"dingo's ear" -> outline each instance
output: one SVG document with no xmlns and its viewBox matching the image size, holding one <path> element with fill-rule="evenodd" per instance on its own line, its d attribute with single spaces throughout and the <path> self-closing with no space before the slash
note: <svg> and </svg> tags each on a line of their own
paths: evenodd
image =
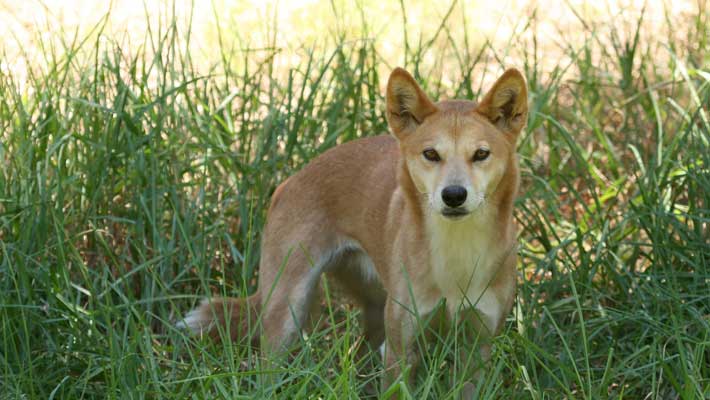
<svg viewBox="0 0 710 400">
<path fill-rule="evenodd" d="M 517 135 L 526 123 L 528 109 L 527 88 L 525 80 L 522 74 L 517 69 L 509 69 L 496 81 L 492 88 L 486 95 L 475 111 L 482 115 L 504 132 Z"/>
<path fill-rule="evenodd" d="M 425 118 L 437 110 L 436 106 L 429 100 L 423 91 L 408 72 L 401 68 L 396 68 L 391 74 L 388 81 L 386 96 L 386 114 L 389 125 L 394 134 L 398 139 L 402 139 L 411 129 L 415 128 L 422 123 Z"/>
</svg>

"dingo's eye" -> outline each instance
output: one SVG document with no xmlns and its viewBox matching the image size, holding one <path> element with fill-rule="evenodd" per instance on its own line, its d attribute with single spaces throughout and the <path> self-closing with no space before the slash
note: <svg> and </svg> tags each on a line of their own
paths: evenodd
<svg viewBox="0 0 710 400">
<path fill-rule="evenodd" d="M 422 154 L 423 154 L 424 158 L 428 160 L 429 161 L 436 162 L 441 161 L 441 159 L 437 151 L 433 149 L 429 148 L 430 149 L 425 149 Z"/>
<path fill-rule="evenodd" d="M 485 148 L 479 148 L 474 154 L 472 160 L 474 162 L 478 161 L 482 161 L 489 157 L 491 151 Z"/>
</svg>

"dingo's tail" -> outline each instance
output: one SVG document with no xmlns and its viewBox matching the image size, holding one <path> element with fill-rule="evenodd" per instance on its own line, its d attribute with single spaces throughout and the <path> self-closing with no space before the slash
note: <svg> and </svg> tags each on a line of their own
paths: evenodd
<svg viewBox="0 0 710 400">
<path fill-rule="evenodd" d="M 233 341 L 239 341 L 250 336 L 249 342 L 254 345 L 258 343 L 259 334 L 257 329 L 260 301 L 258 293 L 245 298 L 220 298 L 204 299 L 199 306 L 191 311 L 181 320 L 176 324 L 178 328 L 187 329 L 196 334 L 207 335 L 217 342 L 223 337 L 228 337 Z M 222 330 L 223 336 L 219 335 Z"/>
</svg>

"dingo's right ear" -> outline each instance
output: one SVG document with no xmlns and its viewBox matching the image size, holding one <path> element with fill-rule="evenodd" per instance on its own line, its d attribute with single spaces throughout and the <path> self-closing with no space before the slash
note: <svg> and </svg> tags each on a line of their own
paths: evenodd
<svg viewBox="0 0 710 400">
<path fill-rule="evenodd" d="M 401 68 L 396 68 L 391 74 L 388 81 L 386 96 L 386 114 L 389 125 L 396 138 L 401 140 L 409 131 L 415 128 L 422 123 L 425 118 L 437 110 L 436 106 L 431 102 L 423 91 L 409 73 Z"/>
<path fill-rule="evenodd" d="M 509 69 L 495 82 L 492 88 L 486 95 L 479 105 L 476 111 L 488 118 L 491 123 L 492 123 L 504 132 L 508 132 L 517 136 L 527 121 L 528 108 L 527 89 L 527 85 L 524 77 L 517 69 Z"/>
</svg>

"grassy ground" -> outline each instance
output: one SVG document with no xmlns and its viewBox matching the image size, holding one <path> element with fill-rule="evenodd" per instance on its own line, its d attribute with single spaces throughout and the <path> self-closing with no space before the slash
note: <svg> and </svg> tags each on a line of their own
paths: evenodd
<svg viewBox="0 0 710 400">
<path fill-rule="evenodd" d="M 136 50 L 112 40 L 98 40 L 100 30 L 42 46 L 43 64 L 24 76 L 2 67 L 0 73 L 0 398 L 358 398 L 379 373 L 362 373 L 351 349 L 358 341 L 357 311 L 326 301 L 326 327 L 297 345 L 289 365 L 266 369 L 252 350 L 239 344 L 221 346 L 177 332 L 171 323 L 207 294 L 239 296 L 254 289 L 260 233 L 270 195 L 278 183 L 327 148 L 358 137 L 386 132 L 381 89 L 389 67 L 377 50 L 378 37 L 360 41 L 346 36 L 313 48 L 304 43 L 297 64 L 278 67 L 278 49 L 235 51 L 216 45 L 217 61 L 206 73 L 187 49 L 188 32 L 166 18 Z M 524 184 L 515 209 L 520 228 L 519 294 L 516 307 L 496 345 L 480 398 L 687 399 L 710 398 L 710 39 L 710 11 L 699 1 L 686 19 L 645 23 L 642 18 L 624 21 L 630 30 L 617 29 L 618 18 L 603 26 L 582 20 L 581 43 L 560 43 L 553 55 L 537 39 L 533 17 L 504 46 L 458 42 L 447 33 L 457 23 L 444 17 L 433 41 L 399 37 L 405 61 L 432 97 L 477 97 L 482 80 L 497 76 L 501 65 L 523 68 L 529 82 L 531 115 L 519 145 Z M 415 388 L 394 387 L 417 398 L 448 398 L 460 390 L 461 361 L 452 355 L 458 342 L 446 336 L 428 348 Z M 265 375 L 276 376 L 276 386 L 261 384 Z M 474 27 L 464 27 L 470 37 L 476 37 Z M 446 60 L 445 66 L 427 60 Z"/>
</svg>

